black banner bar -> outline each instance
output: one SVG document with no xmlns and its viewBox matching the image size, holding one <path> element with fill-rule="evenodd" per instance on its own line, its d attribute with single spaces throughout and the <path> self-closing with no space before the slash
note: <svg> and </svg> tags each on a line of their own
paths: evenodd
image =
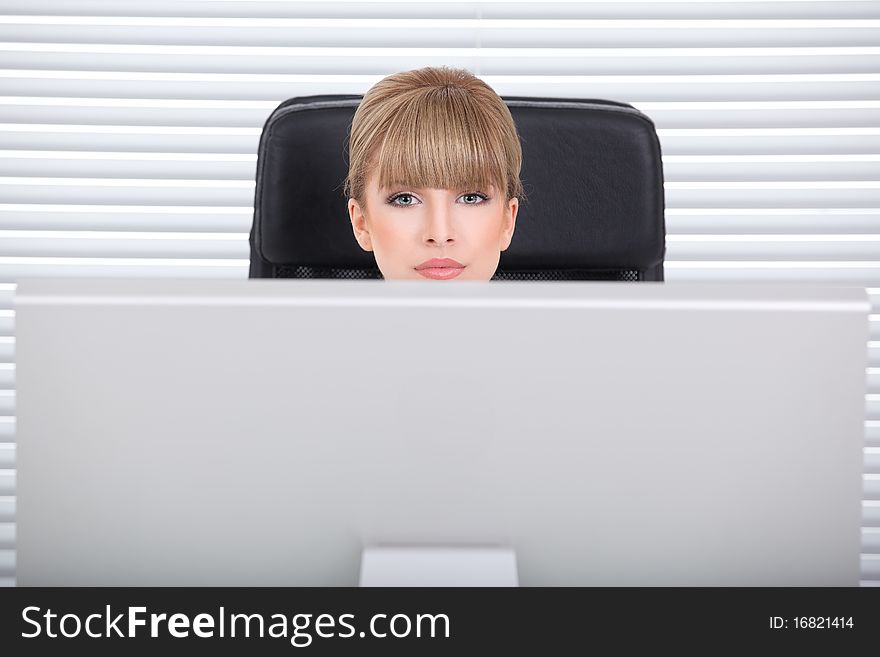
<svg viewBox="0 0 880 657">
<path fill-rule="evenodd" d="M 838 651 L 876 642 L 880 628 L 880 589 L 869 588 L 275 588 L 19 588 L 0 591 L 0 647 L 6 655 L 34 654 L 68 648 L 87 650 L 90 655 L 119 655 L 131 649 L 161 650 L 161 655 L 225 651 L 237 654 L 358 654 L 364 651 L 406 655 L 461 654 L 485 650 L 538 654 L 554 651 L 576 654 L 596 650 L 668 649 L 714 650 L 739 646 L 747 649 L 809 647 Z"/>
</svg>

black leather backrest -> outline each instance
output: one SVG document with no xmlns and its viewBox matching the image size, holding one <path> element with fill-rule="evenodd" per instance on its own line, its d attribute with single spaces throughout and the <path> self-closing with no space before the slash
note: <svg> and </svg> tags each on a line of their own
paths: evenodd
<svg viewBox="0 0 880 657">
<path fill-rule="evenodd" d="M 522 179 L 528 202 L 521 203 L 510 248 L 502 253 L 496 280 L 662 280 L 665 245 L 663 177 L 659 142 L 651 119 L 629 105 L 610 101 L 505 97 L 521 138 L 523 151 Z M 362 250 L 354 238 L 342 190 L 348 167 L 346 158 L 347 136 L 360 95 L 334 95 L 291 98 L 280 105 L 266 121 L 258 150 L 254 218 L 250 238 L 251 252 L 250 277 L 344 278 L 382 278 L 371 253 Z"/>
</svg>

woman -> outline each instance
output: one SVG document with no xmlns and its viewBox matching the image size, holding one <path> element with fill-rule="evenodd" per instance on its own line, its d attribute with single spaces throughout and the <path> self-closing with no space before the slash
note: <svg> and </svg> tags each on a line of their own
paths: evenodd
<svg viewBox="0 0 880 657">
<path fill-rule="evenodd" d="M 367 91 L 353 118 L 349 142 L 349 174 L 344 185 L 354 235 L 363 250 L 372 251 L 384 279 L 491 280 L 498 266 L 500 255 L 511 243 L 522 186 L 519 178 L 522 156 L 519 138 L 509 108 L 491 88 L 466 70 L 430 67 L 389 75 Z"/>
</svg>

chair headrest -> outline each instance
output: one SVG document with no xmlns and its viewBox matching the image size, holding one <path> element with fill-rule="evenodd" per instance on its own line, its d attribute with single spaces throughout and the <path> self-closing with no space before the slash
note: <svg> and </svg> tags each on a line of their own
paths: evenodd
<svg viewBox="0 0 880 657">
<path fill-rule="evenodd" d="M 523 157 L 521 176 L 527 201 L 520 204 L 511 246 L 501 254 L 499 272 L 563 270 L 635 270 L 646 273 L 642 280 L 662 280 L 662 265 L 665 252 L 664 196 L 660 144 L 652 121 L 630 105 L 610 101 L 515 97 L 505 97 L 521 138 Z M 280 105 L 266 121 L 260 141 L 257 162 L 254 220 L 251 235 L 251 276 L 272 276 L 272 267 L 300 267 L 377 270 L 372 253 L 361 250 L 354 237 L 342 188 L 348 171 L 346 156 L 348 133 L 361 95 L 329 95 L 291 98 Z"/>
</svg>

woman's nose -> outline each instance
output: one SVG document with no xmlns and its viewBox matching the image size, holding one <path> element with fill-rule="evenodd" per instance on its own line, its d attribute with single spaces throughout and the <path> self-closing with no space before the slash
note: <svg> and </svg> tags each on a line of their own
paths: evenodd
<svg viewBox="0 0 880 657">
<path fill-rule="evenodd" d="M 452 213 L 451 209 L 440 205 L 430 210 L 425 233 L 425 241 L 444 244 L 454 240 L 454 229 Z"/>
</svg>

